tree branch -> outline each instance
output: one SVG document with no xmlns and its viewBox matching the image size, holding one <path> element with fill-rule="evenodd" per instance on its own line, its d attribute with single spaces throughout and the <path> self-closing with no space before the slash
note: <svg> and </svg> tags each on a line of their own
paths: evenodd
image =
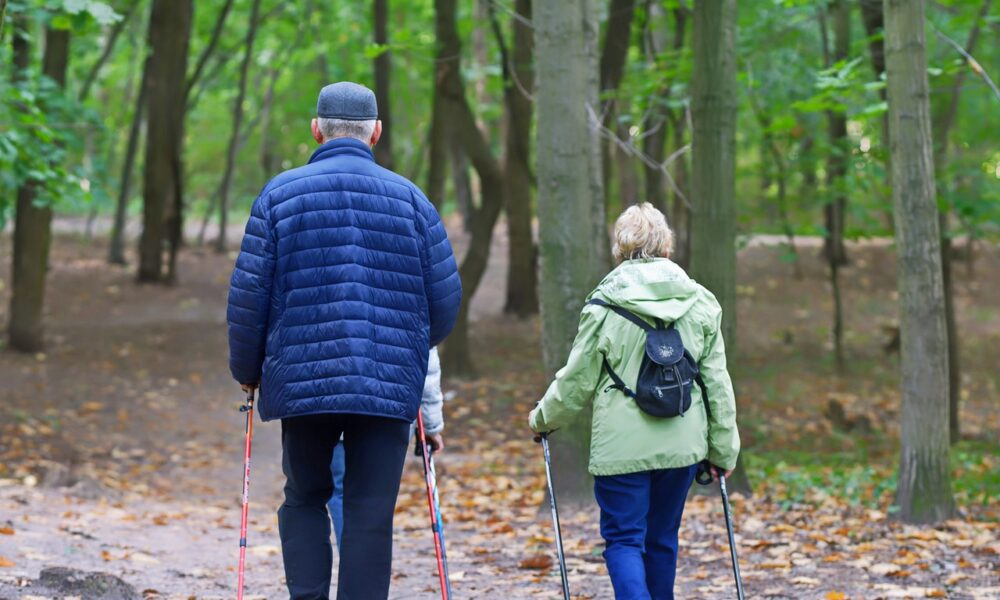
<svg viewBox="0 0 1000 600">
<path fill-rule="evenodd" d="M 187 81 L 185 91 L 185 102 L 190 96 L 191 90 L 198 81 L 201 76 L 208 61 L 217 47 L 227 17 L 233 5 L 234 0 L 226 0 L 217 18 L 208 44 L 200 55 L 194 71 Z"/>
<path fill-rule="evenodd" d="M 128 8 L 122 19 L 116 22 L 111 31 L 100 56 L 89 71 L 80 90 L 78 98 L 78 102 L 82 103 L 86 100 L 95 81 L 101 69 L 106 63 L 110 56 L 116 43 L 118 38 L 135 12 L 139 2 L 133 2 Z M 2 18 L 0 18 L 0 28 L 2 28 Z"/>
</svg>

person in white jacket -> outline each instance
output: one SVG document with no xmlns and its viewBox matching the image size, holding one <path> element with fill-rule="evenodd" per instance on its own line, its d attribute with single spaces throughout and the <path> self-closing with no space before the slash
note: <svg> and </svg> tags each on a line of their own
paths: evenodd
<svg viewBox="0 0 1000 600">
<path fill-rule="evenodd" d="M 430 349 L 427 373 L 421 399 L 421 408 L 428 445 L 433 452 L 440 452 L 444 447 L 442 432 L 444 427 L 443 408 L 443 396 L 441 388 L 441 368 L 437 347 Z M 336 444 L 331 465 L 334 485 L 334 491 L 328 503 L 328 507 L 338 548 L 340 547 L 341 535 L 343 524 L 343 484 L 345 469 L 345 458 L 343 444 Z M 415 428 L 415 423 L 411 427 L 411 439 Z"/>
</svg>

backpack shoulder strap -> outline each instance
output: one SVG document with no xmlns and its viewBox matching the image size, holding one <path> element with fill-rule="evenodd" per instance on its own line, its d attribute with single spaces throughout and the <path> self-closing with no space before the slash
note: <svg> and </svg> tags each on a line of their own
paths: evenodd
<svg viewBox="0 0 1000 600">
<path fill-rule="evenodd" d="M 603 367 L 613 382 L 605 391 L 608 389 L 617 389 L 629 397 L 634 399 L 636 397 L 634 391 L 630 389 L 611 367 L 605 355 L 603 358 Z"/>
<path fill-rule="evenodd" d="M 593 298 L 586 303 L 607 308 L 613 311 L 642 329 L 645 332 L 653 331 L 655 328 L 632 312 L 622 308 L 608 303 L 599 299 Z"/>
</svg>

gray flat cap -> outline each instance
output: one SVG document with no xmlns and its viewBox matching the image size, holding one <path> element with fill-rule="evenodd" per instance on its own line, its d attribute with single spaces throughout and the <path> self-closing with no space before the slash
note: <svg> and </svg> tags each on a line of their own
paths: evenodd
<svg viewBox="0 0 1000 600">
<path fill-rule="evenodd" d="M 378 118 L 378 112 L 376 98 L 372 90 L 360 84 L 345 81 L 327 85 L 320 92 L 317 103 L 317 117 L 356 121 L 363 121 L 374 120 Z"/>
</svg>

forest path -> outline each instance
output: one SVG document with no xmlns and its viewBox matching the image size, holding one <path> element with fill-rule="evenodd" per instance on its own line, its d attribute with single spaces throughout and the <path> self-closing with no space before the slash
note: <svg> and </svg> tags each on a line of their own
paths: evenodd
<svg viewBox="0 0 1000 600">
<path fill-rule="evenodd" d="M 48 306 L 49 349 L 39 356 L 0 354 L 0 598 L 39 597 L 30 584 L 43 566 L 58 565 L 116 574 L 152 598 L 231 598 L 235 582 L 243 437 L 242 396 L 226 371 L 225 298 L 233 257 L 190 249 L 181 254 L 181 284 L 175 287 L 135 286 L 131 271 L 105 265 L 103 248 L 60 237 L 53 247 Z M 491 355 L 480 357 L 481 379 L 447 382 L 447 449 L 438 464 L 455 598 L 558 598 L 558 575 L 551 564 L 552 544 L 540 451 L 525 434 L 524 417 L 545 383 L 538 368 L 537 321 L 511 322 L 497 316 L 503 295 L 505 240 L 500 236 L 474 307 L 476 342 L 492 346 Z M 848 505 L 819 489 L 809 498 L 794 502 L 764 494 L 734 500 L 748 597 L 789 598 L 999 597 L 997 521 L 955 520 L 933 530 L 900 526 L 878 510 Z M 247 585 L 251 598 L 285 598 L 275 512 L 281 498 L 279 426 L 270 422 L 255 428 Z M 683 527 L 678 589 L 680 598 L 730 598 L 733 594 L 718 496 L 697 496 L 689 502 Z M 437 583 L 420 466 L 412 457 L 405 467 L 396 520 L 392 598 L 436 598 Z M 567 504 L 563 519 L 573 590 L 583 598 L 610 598 L 612 594 L 601 558 L 596 512 L 591 504 L 573 511 Z M 750 265 L 775 274 L 773 253 L 747 256 Z M 996 317 L 981 319 L 984 344 L 995 341 Z M 996 431 L 988 395 L 982 410 L 981 428 Z M 773 332 L 744 335 L 748 344 L 771 343 Z M 759 310 L 789 311 L 778 302 L 762 302 Z M 0 290 L 0 320 L 8 290 Z M 796 337 L 816 326 L 803 323 Z M 785 289 L 782 282 L 758 290 Z"/>
</svg>

